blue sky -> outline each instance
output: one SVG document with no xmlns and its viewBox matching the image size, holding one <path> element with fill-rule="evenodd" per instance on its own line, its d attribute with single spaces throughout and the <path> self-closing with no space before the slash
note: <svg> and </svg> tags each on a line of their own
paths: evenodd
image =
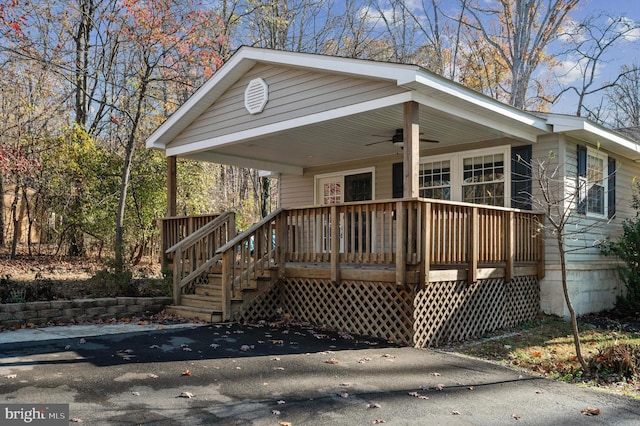
<svg viewBox="0 0 640 426">
<path fill-rule="evenodd" d="M 618 42 L 615 48 L 609 50 L 602 58 L 599 63 L 596 74 L 598 82 L 612 81 L 617 76 L 622 65 L 640 65 L 640 29 L 631 32 L 623 41 Z M 640 0 L 584 0 L 579 8 L 570 15 L 576 22 L 588 16 L 600 12 L 605 12 L 611 16 L 621 16 L 640 24 Z M 557 81 L 565 85 L 575 84 L 580 73 L 577 66 L 577 57 L 565 59 L 563 66 L 554 70 Z M 575 114 L 575 98 L 567 93 L 561 101 L 552 107 L 553 112 Z M 599 102 L 601 94 L 597 94 L 588 99 L 587 104 L 593 105 Z"/>
</svg>

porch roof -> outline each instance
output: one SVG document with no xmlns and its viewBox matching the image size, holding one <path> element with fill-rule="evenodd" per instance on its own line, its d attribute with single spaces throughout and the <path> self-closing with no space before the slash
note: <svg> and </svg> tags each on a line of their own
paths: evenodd
<svg viewBox="0 0 640 426">
<path fill-rule="evenodd" d="M 420 143 L 420 155 L 434 154 L 459 148 L 472 149 L 474 145 L 486 141 L 507 138 L 526 143 L 535 143 L 542 134 L 563 133 L 590 143 L 599 143 L 606 149 L 633 159 L 640 159 L 640 147 L 635 141 L 581 118 L 551 114 L 534 114 L 517 109 L 416 66 L 411 65 L 246 47 L 242 47 L 193 95 L 146 140 L 147 148 L 164 150 L 167 155 L 293 174 L 302 174 L 305 168 L 389 155 L 399 154 L 401 149 L 390 141 L 395 129 L 403 128 L 403 105 L 411 100 L 419 104 L 419 122 L 421 137 L 438 143 Z M 340 80 L 345 94 L 350 82 L 378 82 L 388 89 L 372 95 L 369 86 L 364 86 L 354 99 L 340 103 L 318 102 L 302 112 L 269 116 L 270 98 L 263 113 L 252 116 L 243 108 L 230 109 L 225 121 L 230 122 L 243 116 L 244 126 L 227 125 L 221 131 L 213 125 L 205 126 L 212 115 L 212 109 L 233 91 L 237 98 L 244 96 L 237 86 L 259 66 L 281 67 L 300 73 L 314 73 L 333 76 Z M 287 88 L 293 96 L 307 86 Z M 328 86 L 324 89 L 336 92 L 341 89 Z"/>
</svg>

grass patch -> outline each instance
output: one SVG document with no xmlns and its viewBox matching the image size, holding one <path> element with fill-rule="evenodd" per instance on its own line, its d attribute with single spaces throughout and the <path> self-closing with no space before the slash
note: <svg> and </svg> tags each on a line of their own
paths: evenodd
<svg viewBox="0 0 640 426">
<path fill-rule="evenodd" d="M 494 335 L 476 342 L 467 343 L 458 348 L 457 352 L 471 356 L 499 362 L 506 365 L 523 369 L 547 377 L 573 383 L 577 382 L 599 387 L 605 387 L 640 399 L 640 389 L 638 371 L 624 370 L 626 374 L 622 374 L 622 370 L 613 368 L 602 368 L 589 372 L 583 372 L 576 356 L 570 324 L 556 317 L 544 317 L 510 330 L 506 333 Z M 640 354 L 640 334 L 598 329 L 588 324 L 579 326 L 583 355 L 587 361 L 598 360 L 597 365 L 608 365 L 602 359 L 609 354 L 617 359 L 612 361 L 628 358 L 627 365 L 640 365 L 637 358 Z M 613 347 L 617 350 L 606 350 Z"/>
</svg>

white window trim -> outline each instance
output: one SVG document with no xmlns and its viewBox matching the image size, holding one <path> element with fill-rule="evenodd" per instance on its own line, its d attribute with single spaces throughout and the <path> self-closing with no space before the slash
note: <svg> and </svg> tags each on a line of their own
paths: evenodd
<svg viewBox="0 0 640 426">
<path fill-rule="evenodd" d="M 600 159 L 603 163 L 603 213 L 590 212 L 588 208 L 588 197 L 584 209 L 584 214 L 588 217 L 602 219 L 608 217 L 608 193 L 609 189 L 608 168 L 608 155 L 599 150 L 593 148 L 589 146 L 586 146 L 587 150 L 586 167 L 586 177 L 578 177 L 579 183 L 579 188 L 583 188 L 582 184 L 584 183 L 585 190 L 588 191 L 587 185 L 588 185 L 589 156 L 591 156 Z M 582 200 L 581 194 L 579 194 L 578 203 Z"/>
<path fill-rule="evenodd" d="M 446 160 L 450 160 L 451 192 L 451 201 L 462 202 L 462 190 L 464 170 L 464 158 L 496 154 L 503 154 L 504 162 L 504 198 L 505 202 L 504 207 L 511 207 L 511 145 L 503 145 L 501 146 L 475 150 L 471 150 L 425 157 L 420 157 L 420 163 L 428 163 Z"/>
<path fill-rule="evenodd" d="M 321 179 L 335 177 L 342 177 L 343 192 L 341 194 L 341 202 L 344 202 L 344 177 L 346 176 L 371 172 L 372 174 L 372 201 L 375 200 L 375 195 L 376 191 L 375 184 L 376 184 L 375 167 L 368 167 L 366 168 L 356 169 L 336 172 L 320 174 L 314 175 L 314 204 L 320 206 L 322 205 L 321 199 L 318 192 L 318 181 Z"/>
</svg>

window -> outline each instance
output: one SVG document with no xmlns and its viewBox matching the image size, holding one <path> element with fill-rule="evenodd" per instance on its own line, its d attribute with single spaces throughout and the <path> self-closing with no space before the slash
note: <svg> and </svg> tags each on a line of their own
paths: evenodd
<svg viewBox="0 0 640 426">
<path fill-rule="evenodd" d="M 449 160 L 432 162 L 425 162 L 420 164 L 419 173 L 419 193 L 420 197 L 447 200 L 451 200 L 451 169 Z"/>
<path fill-rule="evenodd" d="M 608 175 L 610 174 L 608 169 L 610 165 L 607 156 L 601 152 L 588 147 L 578 146 L 578 211 L 587 215 L 599 216 L 604 217 L 610 214 L 610 210 L 608 204 L 607 189 L 608 183 L 613 181 Z"/>
<path fill-rule="evenodd" d="M 463 158 L 463 177 L 462 188 L 463 196 L 462 201 L 473 203 L 500 206 L 504 206 L 505 190 L 505 155 L 501 153 L 492 154 Z"/>
<path fill-rule="evenodd" d="M 367 172 L 356 174 L 344 176 L 345 189 L 344 198 L 344 202 L 357 201 L 366 201 L 372 199 L 372 172 Z"/>
<path fill-rule="evenodd" d="M 511 194 L 510 177 L 511 168 L 510 153 L 510 145 L 480 150 L 468 151 L 451 154 L 428 157 L 421 159 L 419 171 L 419 188 L 421 197 L 509 207 Z"/>
<path fill-rule="evenodd" d="M 324 174 L 315 176 L 315 202 L 319 205 L 329 205 L 344 202 L 373 200 L 374 190 L 374 171 L 372 167 L 368 169 L 355 170 L 338 173 Z"/>
</svg>

